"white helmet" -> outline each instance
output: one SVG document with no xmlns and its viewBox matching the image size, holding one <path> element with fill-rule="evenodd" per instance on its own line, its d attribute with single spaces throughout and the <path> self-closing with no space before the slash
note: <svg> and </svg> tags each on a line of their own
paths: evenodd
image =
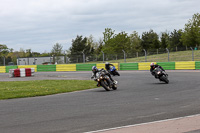
<svg viewBox="0 0 200 133">
<path fill-rule="evenodd" d="M 155 64 L 153 62 L 149 65 L 151 66 L 154 66 Z"/>
<path fill-rule="evenodd" d="M 96 71 L 97 69 L 96 65 L 95 67 L 94 65 L 92 68 L 92 71 Z"/>
</svg>

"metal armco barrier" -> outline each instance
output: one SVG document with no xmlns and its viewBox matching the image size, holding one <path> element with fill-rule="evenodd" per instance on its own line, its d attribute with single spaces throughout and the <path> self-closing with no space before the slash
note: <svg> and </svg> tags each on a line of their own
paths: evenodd
<svg viewBox="0 0 200 133">
<path fill-rule="evenodd" d="M 35 69 L 33 68 L 19 68 L 21 69 L 17 68 L 19 69 L 10 69 L 9 72 L 9 77 L 25 77 L 34 76 Z"/>
</svg>

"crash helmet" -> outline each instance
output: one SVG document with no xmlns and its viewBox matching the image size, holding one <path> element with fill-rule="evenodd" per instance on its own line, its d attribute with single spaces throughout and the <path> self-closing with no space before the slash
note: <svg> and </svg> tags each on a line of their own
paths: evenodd
<svg viewBox="0 0 200 133">
<path fill-rule="evenodd" d="M 154 67 L 155 64 L 152 62 L 150 65 L 150 67 Z"/>
<path fill-rule="evenodd" d="M 108 62 L 105 63 L 106 65 L 110 63 Z"/>
<path fill-rule="evenodd" d="M 97 67 L 95 66 L 93 66 L 92 69 L 93 72 L 97 71 Z"/>
</svg>

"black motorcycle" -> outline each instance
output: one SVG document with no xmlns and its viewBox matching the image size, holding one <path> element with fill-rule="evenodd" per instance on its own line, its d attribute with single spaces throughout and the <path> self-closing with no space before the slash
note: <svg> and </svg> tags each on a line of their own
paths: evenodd
<svg viewBox="0 0 200 133">
<path fill-rule="evenodd" d="M 105 71 L 101 71 L 97 73 L 96 76 L 97 77 L 96 81 L 98 82 L 99 86 L 101 86 L 107 91 L 109 91 L 113 89 L 114 90 L 118 89 L 117 88 L 117 81 L 116 81 L 113 83 L 110 79 L 108 75 L 106 75 Z"/>
<path fill-rule="evenodd" d="M 110 70 L 106 70 L 112 75 L 115 76 L 116 75 L 120 76 L 120 75 L 115 67 L 116 66 L 112 66 L 111 65 Z"/>
<path fill-rule="evenodd" d="M 154 69 L 155 74 L 155 78 L 156 76 L 159 80 L 164 82 L 168 84 L 169 82 L 168 78 L 168 74 L 160 68 L 158 68 L 158 67 Z"/>
</svg>

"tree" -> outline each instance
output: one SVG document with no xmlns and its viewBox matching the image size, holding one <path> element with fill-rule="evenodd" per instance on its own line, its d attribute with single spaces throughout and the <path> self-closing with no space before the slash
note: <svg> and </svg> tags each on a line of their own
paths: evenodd
<svg viewBox="0 0 200 133">
<path fill-rule="evenodd" d="M 131 34 L 130 35 L 130 41 L 131 47 L 131 51 L 140 52 L 142 49 L 141 45 L 141 41 L 140 37 L 136 31 L 135 31 Z"/>
<path fill-rule="evenodd" d="M 130 52 L 130 47 L 131 49 L 130 44 L 130 39 L 127 33 L 124 32 L 126 31 L 122 31 L 122 32 L 117 34 L 117 35 L 114 36 L 113 41 L 114 43 L 111 44 L 111 48 L 112 46 L 114 50 L 112 50 L 116 53 L 122 53 L 122 49 L 123 50 L 127 52 Z"/>
<path fill-rule="evenodd" d="M 100 38 L 97 44 L 96 43 L 95 52 L 96 54 L 100 54 L 102 50 L 103 46 L 103 40 Z"/>
<path fill-rule="evenodd" d="M 2 59 L 7 56 L 7 55 L 9 52 L 9 50 L 6 45 L 0 44 L 0 64 L 3 64 L 3 60 Z"/>
<path fill-rule="evenodd" d="M 103 39 L 105 46 L 108 42 L 109 44 L 109 41 L 112 37 L 113 39 L 114 33 L 115 31 L 110 28 L 106 28 L 105 31 L 104 33 L 103 31 L 103 37 L 104 35 Z"/>
<path fill-rule="evenodd" d="M 109 38 L 109 39 L 105 44 L 103 48 L 103 51 L 106 53 L 111 54 L 122 53 L 122 49 L 123 50 L 127 51 L 125 52 L 130 51 L 130 39 L 128 35 L 128 34 L 123 31 L 120 33 L 116 34 L 111 37 L 113 38 Z"/>
<path fill-rule="evenodd" d="M 84 53 L 88 55 L 89 53 L 90 55 L 94 53 L 94 51 L 95 43 L 92 35 L 90 35 L 87 39 L 86 48 L 85 46 Z"/>
<path fill-rule="evenodd" d="M 0 44 L 0 56 L 4 56 L 9 53 L 9 50 L 7 46 L 2 44 Z"/>
<path fill-rule="evenodd" d="M 191 20 L 190 18 L 187 24 L 185 24 L 185 27 L 182 35 L 181 40 L 183 43 L 183 45 L 192 47 L 199 46 L 200 44 L 200 14 L 198 13 L 194 14 L 193 16 Z"/>
<path fill-rule="evenodd" d="M 169 47 L 171 48 L 178 47 L 182 47 L 183 45 L 182 41 L 181 43 L 182 30 L 180 29 L 177 31 L 175 28 L 173 32 L 172 31 L 169 37 Z"/>
<path fill-rule="evenodd" d="M 76 39 L 74 40 L 73 38 L 72 42 L 72 46 L 69 49 L 68 54 L 67 56 L 69 57 L 71 62 L 82 62 L 83 58 L 82 57 L 84 53 L 86 55 L 93 54 L 94 50 L 90 43 L 88 43 L 88 40 L 85 36 L 84 38 L 81 36 L 77 35 Z"/>
<path fill-rule="evenodd" d="M 53 47 L 51 51 L 51 53 L 57 56 L 60 56 L 62 54 L 62 50 L 63 46 L 61 44 L 57 43 L 53 46 Z"/>
<path fill-rule="evenodd" d="M 26 55 L 25 53 L 26 57 L 32 57 L 32 54 L 31 49 L 26 49 Z"/>
<path fill-rule="evenodd" d="M 54 61 L 58 63 L 63 63 L 60 59 L 59 55 L 60 57 L 62 54 L 62 50 L 63 46 L 61 44 L 57 43 L 53 46 L 53 47 L 51 51 L 51 54 L 55 57 Z"/>
<path fill-rule="evenodd" d="M 142 40 L 141 43 L 142 48 L 147 50 L 152 49 L 158 49 L 160 46 L 159 38 L 157 33 L 155 33 L 151 28 L 149 32 L 143 32 L 141 40 Z"/>
<path fill-rule="evenodd" d="M 161 48 L 165 49 L 166 48 L 169 46 L 169 34 L 166 32 L 162 32 L 161 37 Z"/>
</svg>

